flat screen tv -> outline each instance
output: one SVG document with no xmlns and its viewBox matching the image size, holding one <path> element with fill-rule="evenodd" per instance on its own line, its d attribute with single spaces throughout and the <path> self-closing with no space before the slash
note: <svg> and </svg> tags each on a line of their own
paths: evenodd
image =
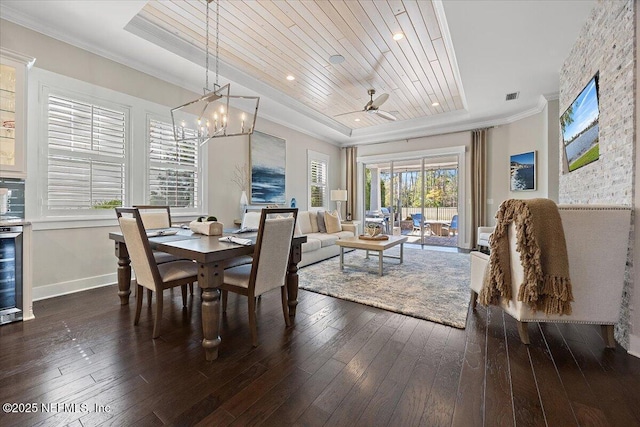
<svg viewBox="0 0 640 427">
<path fill-rule="evenodd" d="M 569 172 L 573 171 L 599 159 L 599 115 L 598 92 L 598 72 L 588 83 L 560 118 L 564 150 Z"/>
</svg>

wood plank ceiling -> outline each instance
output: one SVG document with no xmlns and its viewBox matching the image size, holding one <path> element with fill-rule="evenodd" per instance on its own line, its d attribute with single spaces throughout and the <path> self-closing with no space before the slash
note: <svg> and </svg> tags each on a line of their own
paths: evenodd
<svg viewBox="0 0 640 427">
<path fill-rule="evenodd" d="M 220 61 L 253 77 L 258 80 L 353 129 L 388 123 L 384 118 L 361 111 L 370 98 L 366 90 L 374 88 L 377 96 L 388 92 L 389 98 L 380 109 L 391 113 L 401 121 L 463 109 L 459 76 L 445 39 L 447 35 L 431 0 L 355 0 L 279 1 L 267 0 L 253 1 L 219 0 L 219 55 Z M 202 66 L 205 61 L 206 32 L 206 1 L 154 0 L 148 2 L 138 16 L 203 50 Z M 216 1 L 210 3 L 209 30 L 209 51 L 213 58 L 216 50 Z M 333 55 L 342 55 L 346 60 L 340 64 L 331 64 L 328 58 Z M 215 78 L 215 60 L 209 66 L 212 82 Z M 393 34 L 403 32 L 404 38 L 395 42 Z M 352 111 L 360 111 L 338 117 L 334 116 Z M 286 80 L 289 75 L 296 78 L 292 81 Z M 232 81 L 234 76 L 224 76 Z"/>
</svg>

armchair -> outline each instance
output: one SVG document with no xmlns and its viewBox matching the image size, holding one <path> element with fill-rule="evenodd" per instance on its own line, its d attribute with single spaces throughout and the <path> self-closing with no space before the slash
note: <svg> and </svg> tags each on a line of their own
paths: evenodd
<svg viewBox="0 0 640 427">
<path fill-rule="evenodd" d="M 518 329 L 522 343 L 529 344 L 527 322 L 559 322 L 593 324 L 602 325 L 603 337 L 607 347 L 616 347 L 612 329 L 618 321 L 624 283 L 630 227 L 631 208 L 615 206 L 579 205 L 558 205 L 565 235 L 574 300 L 572 304 L 572 313 L 568 315 L 546 315 L 542 312 L 532 312 L 528 305 L 516 300 L 519 287 L 523 280 L 523 270 L 516 247 L 516 231 L 513 222 L 508 230 L 513 300 L 508 301 L 502 300 L 500 304 L 504 311 L 518 321 Z M 471 253 L 471 305 L 475 309 L 477 295 L 482 289 L 484 273 L 489 264 L 489 255 L 475 251 Z M 603 224 L 607 225 L 605 234 L 601 232 Z"/>
<path fill-rule="evenodd" d="M 489 248 L 489 239 L 494 230 L 494 227 L 484 226 L 480 226 L 477 230 L 477 246 L 480 251 L 488 252 Z"/>
</svg>

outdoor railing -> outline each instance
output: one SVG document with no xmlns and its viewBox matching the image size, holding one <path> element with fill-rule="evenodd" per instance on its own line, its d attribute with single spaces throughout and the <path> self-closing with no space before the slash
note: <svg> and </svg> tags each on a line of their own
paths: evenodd
<svg viewBox="0 0 640 427">
<path fill-rule="evenodd" d="M 458 207 L 428 207 L 424 209 L 424 216 L 425 220 L 432 220 L 451 221 L 453 216 L 458 214 Z M 405 219 L 415 213 L 420 213 L 422 212 L 421 208 L 402 208 L 401 219 Z"/>
<path fill-rule="evenodd" d="M 451 221 L 454 215 L 458 214 L 458 207 L 428 207 L 424 209 L 424 220 L 447 221 Z M 413 214 L 422 212 L 422 208 L 415 208 L 402 208 L 401 211 L 400 219 L 404 220 L 409 217 Z M 380 214 L 376 215 L 380 217 Z"/>
</svg>

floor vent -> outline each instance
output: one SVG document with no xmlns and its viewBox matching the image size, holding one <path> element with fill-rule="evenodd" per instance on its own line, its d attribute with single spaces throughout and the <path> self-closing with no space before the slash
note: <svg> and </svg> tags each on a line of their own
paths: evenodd
<svg viewBox="0 0 640 427">
<path fill-rule="evenodd" d="M 506 96 L 505 100 L 508 101 L 517 99 L 519 96 L 519 92 L 515 92 L 511 93 L 508 93 Z"/>
</svg>

